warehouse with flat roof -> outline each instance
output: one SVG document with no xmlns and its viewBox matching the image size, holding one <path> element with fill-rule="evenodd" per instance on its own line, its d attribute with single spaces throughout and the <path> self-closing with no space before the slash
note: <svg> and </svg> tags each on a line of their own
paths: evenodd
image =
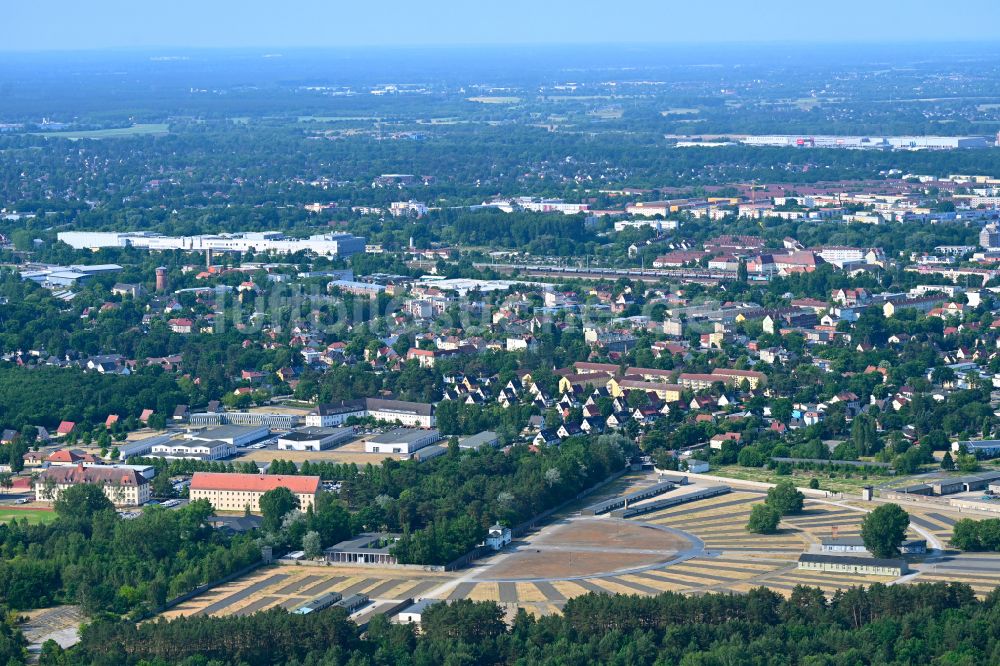
<svg viewBox="0 0 1000 666">
<path fill-rule="evenodd" d="M 424 447 L 432 444 L 441 439 L 439 431 L 435 429 L 425 430 L 406 428 L 398 428 L 389 432 L 374 437 L 365 443 L 365 451 L 369 453 L 390 453 L 408 455 L 413 453 Z"/>
<path fill-rule="evenodd" d="M 269 427 L 261 426 L 247 426 L 225 425 L 223 426 L 213 427 L 192 431 L 184 435 L 185 439 L 203 441 L 219 441 L 226 442 L 236 447 L 242 447 L 267 437 L 270 433 Z"/>
<path fill-rule="evenodd" d="M 311 451 L 320 451 L 332 448 L 351 440 L 355 437 L 355 428 L 351 426 L 337 428 L 307 427 L 295 430 L 279 437 L 277 441 L 278 450 Z"/>
</svg>

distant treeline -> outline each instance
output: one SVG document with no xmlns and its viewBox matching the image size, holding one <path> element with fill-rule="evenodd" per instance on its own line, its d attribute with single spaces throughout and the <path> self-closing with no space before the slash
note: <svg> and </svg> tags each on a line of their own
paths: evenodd
<svg viewBox="0 0 1000 666">
<path fill-rule="evenodd" d="M 190 617 L 144 624 L 98 620 L 84 629 L 80 645 L 65 654 L 51 645 L 46 664 L 163 665 L 269 666 L 279 664 L 337 666 L 547 664 L 601 664 L 709 666 L 785 666 L 926 665 L 975 666 L 1000 663 L 1000 637 L 993 631 L 1000 595 L 993 593 L 980 602 L 966 584 L 925 584 L 891 586 L 877 585 L 838 592 L 828 599 L 818 588 L 796 587 L 788 598 L 760 587 L 742 595 L 710 593 L 699 597 L 668 593 L 653 597 L 590 594 L 567 601 L 563 614 L 536 618 L 521 610 L 509 626 L 496 603 L 464 601 L 436 605 L 424 612 L 420 634 L 410 625 L 393 625 L 380 616 L 372 620 L 363 638 L 340 609 L 298 617 L 278 609 L 243 617 Z"/>
</svg>

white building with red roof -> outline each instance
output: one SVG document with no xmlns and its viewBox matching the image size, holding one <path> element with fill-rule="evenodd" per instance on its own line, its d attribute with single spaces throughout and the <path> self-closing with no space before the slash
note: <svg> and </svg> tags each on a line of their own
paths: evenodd
<svg viewBox="0 0 1000 666">
<path fill-rule="evenodd" d="M 281 487 L 287 488 L 299 501 L 301 511 L 314 506 L 320 487 L 320 477 L 313 476 L 221 473 L 197 472 L 193 475 L 189 489 L 190 500 L 207 499 L 217 511 L 244 511 L 247 506 L 251 512 L 260 513 L 259 501 L 261 496 L 268 491 Z"/>
</svg>

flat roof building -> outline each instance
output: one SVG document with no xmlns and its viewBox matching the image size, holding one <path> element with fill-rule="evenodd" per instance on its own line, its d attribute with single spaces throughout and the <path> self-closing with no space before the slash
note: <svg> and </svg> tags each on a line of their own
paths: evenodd
<svg viewBox="0 0 1000 666">
<path fill-rule="evenodd" d="M 173 440 L 152 445 L 151 456 L 169 459 L 217 460 L 233 457 L 236 453 L 236 447 L 228 441 L 212 440 Z"/>
<path fill-rule="evenodd" d="M 436 429 L 428 430 L 398 428 L 389 432 L 376 436 L 365 443 L 365 450 L 369 453 L 391 453 L 408 455 L 441 439 L 440 433 Z"/>
<path fill-rule="evenodd" d="M 952 451 L 957 453 L 964 449 L 967 453 L 975 455 L 981 458 L 992 458 L 1000 456 L 1000 440 L 974 440 L 970 441 L 961 441 L 952 443 Z"/>
<path fill-rule="evenodd" d="M 219 441 L 226 442 L 236 447 L 242 447 L 266 437 L 270 434 L 270 430 L 264 426 L 246 426 L 227 425 L 223 426 L 213 427 L 198 431 L 192 431 L 184 435 L 185 439 L 201 441 Z"/>
<path fill-rule="evenodd" d="M 396 453 L 408 455 L 441 439 L 441 434 L 436 430 L 419 430 L 412 428 L 397 428 L 386 433 L 373 437 L 365 443 L 365 452 L 370 453 Z"/>
<path fill-rule="evenodd" d="M 287 433 L 277 439 L 278 450 L 311 451 L 319 451 L 332 448 L 351 440 L 355 437 L 355 428 L 351 426 L 336 428 L 306 427 Z"/>
<path fill-rule="evenodd" d="M 473 435 L 464 437 L 459 440 L 459 447 L 463 449 L 478 449 L 487 446 L 491 446 L 495 447 L 499 445 L 500 441 L 497 433 L 490 431 L 484 431 Z"/>
<path fill-rule="evenodd" d="M 189 416 L 189 424 L 194 425 L 226 425 L 249 426 L 263 426 L 275 429 L 291 429 L 301 424 L 303 417 L 293 414 L 272 413 L 264 412 L 204 412 L 202 413 L 194 413 Z"/>
<path fill-rule="evenodd" d="M 328 548 L 324 551 L 327 562 L 333 564 L 345 564 L 366 566 L 395 565 L 399 561 L 390 552 L 391 547 L 399 540 L 400 535 L 391 533 L 363 533 L 354 538 L 343 541 Z"/>
</svg>

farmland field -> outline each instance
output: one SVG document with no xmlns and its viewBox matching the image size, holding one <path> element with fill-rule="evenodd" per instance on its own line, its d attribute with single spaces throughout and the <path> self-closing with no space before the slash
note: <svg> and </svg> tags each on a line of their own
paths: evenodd
<svg viewBox="0 0 1000 666">
<path fill-rule="evenodd" d="M 149 123 L 147 124 L 136 124 L 128 127 L 98 130 L 64 131 L 43 132 L 33 133 L 38 136 L 43 136 L 49 138 L 63 138 L 72 140 L 87 139 L 122 138 L 143 135 L 160 135 L 169 133 L 169 125 L 165 123 Z"/>
</svg>

